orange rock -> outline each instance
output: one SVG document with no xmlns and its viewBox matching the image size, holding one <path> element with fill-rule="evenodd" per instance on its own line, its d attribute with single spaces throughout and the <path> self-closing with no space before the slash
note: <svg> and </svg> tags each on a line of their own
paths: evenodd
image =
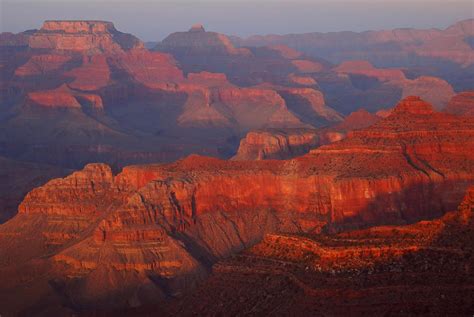
<svg viewBox="0 0 474 317">
<path fill-rule="evenodd" d="M 250 131 L 241 141 L 237 153 L 232 159 L 235 160 L 251 160 L 274 159 L 286 159 L 302 155 L 308 153 L 310 149 L 320 145 L 319 131 L 308 129 L 294 129 L 276 130 L 268 129 L 264 130 Z"/>
<path fill-rule="evenodd" d="M 206 275 L 205 267 L 217 260 L 252 246 L 263 239 L 266 233 L 316 233 L 381 223 L 398 224 L 441 215 L 459 204 L 466 188 L 474 181 L 474 158 L 471 150 L 474 145 L 474 121 L 470 118 L 435 112 L 419 98 L 411 97 L 400 102 L 390 116 L 367 128 L 351 132 L 346 139 L 314 150 L 310 154 L 289 161 L 228 161 L 198 156 L 194 156 L 169 164 L 129 166 L 116 176 L 105 164 L 91 164 L 65 178 L 53 180 L 29 193 L 20 206 L 20 214 L 0 227 L 1 263 L 21 262 L 42 258 L 51 269 L 40 274 L 54 277 L 72 302 L 81 307 L 96 307 L 103 299 L 123 291 L 123 282 L 128 289 L 109 304 L 116 308 L 125 306 L 140 289 L 154 298 L 160 294 L 175 294 L 193 285 Z M 364 258 L 368 253 L 385 260 L 390 250 L 369 247 L 362 250 L 350 250 L 341 253 L 330 250 L 321 256 L 326 264 L 337 259 Z M 289 247 L 288 258 L 300 256 Z M 313 250 L 312 243 L 305 243 L 307 252 Z M 405 254 L 405 248 L 393 253 L 398 256 Z M 153 289 L 143 290 L 142 285 L 155 285 Z M 160 280 L 158 284 L 148 284 L 153 280 Z"/>
<path fill-rule="evenodd" d="M 126 51 L 135 48 L 143 48 L 143 43 L 134 36 L 117 31 L 111 22 L 99 21 L 60 21 L 45 21 L 42 28 L 38 31 L 34 32 L 29 38 L 29 46 L 34 49 L 45 49 L 61 51 L 70 51 L 83 52 L 87 54 L 94 54 L 108 52 L 114 53 Z"/>
<path fill-rule="evenodd" d="M 28 94 L 28 98 L 35 103 L 40 105 L 44 107 L 59 108 L 74 108 L 79 109 L 81 108 L 80 104 L 75 97 L 71 94 L 65 91 L 60 90 L 56 91 L 52 91 L 32 92 Z"/>
<path fill-rule="evenodd" d="M 15 70 L 15 75 L 23 77 L 23 76 L 42 75 L 52 72 L 56 70 L 60 70 L 63 65 L 70 60 L 71 60 L 71 56 L 59 55 L 46 54 L 44 55 L 35 55 L 30 58 L 27 63 L 23 65 Z"/>
</svg>

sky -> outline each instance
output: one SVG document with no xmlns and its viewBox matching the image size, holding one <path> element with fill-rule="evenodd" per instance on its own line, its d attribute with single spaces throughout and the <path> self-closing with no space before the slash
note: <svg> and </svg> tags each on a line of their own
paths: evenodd
<svg viewBox="0 0 474 317">
<path fill-rule="evenodd" d="M 172 32 L 188 30 L 195 23 L 202 23 L 207 30 L 244 37 L 255 34 L 281 34 L 315 32 L 380 30 L 403 27 L 426 28 L 444 28 L 458 21 L 474 17 L 474 0 L 252 0 L 75 0 L 0 0 L 0 31 L 17 33 L 29 29 L 40 28 L 43 21 L 50 19 L 87 19 L 112 21 L 117 29 L 123 32 L 131 33 L 146 41 L 160 41 Z"/>
</svg>

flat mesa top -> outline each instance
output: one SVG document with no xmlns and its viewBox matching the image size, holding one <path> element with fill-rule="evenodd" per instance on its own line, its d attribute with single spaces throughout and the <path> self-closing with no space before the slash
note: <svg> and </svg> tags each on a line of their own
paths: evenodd
<svg viewBox="0 0 474 317">
<path fill-rule="evenodd" d="M 45 20 L 44 23 L 54 22 L 55 23 L 65 22 L 72 23 L 76 22 L 91 23 L 108 23 L 112 24 L 112 22 L 103 20 Z"/>
<path fill-rule="evenodd" d="M 94 20 L 48 20 L 43 23 L 41 30 L 46 31 L 60 31 L 68 33 L 87 32 L 105 32 L 110 31 L 115 29 L 113 22 Z"/>
<path fill-rule="evenodd" d="M 197 23 L 197 24 L 192 25 L 192 26 L 189 31 L 192 32 L 205 32 L 205 30 L 202 24 Z"/>
</svg>

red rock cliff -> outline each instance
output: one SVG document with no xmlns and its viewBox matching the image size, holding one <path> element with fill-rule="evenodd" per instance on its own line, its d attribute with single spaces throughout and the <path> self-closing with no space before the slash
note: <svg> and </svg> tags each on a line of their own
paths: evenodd
<svg viewBox="0 0 474 317">
<path fill-rule="evenodd" d="M 1 243 L 9 247 L 3 249 L 1 259 L 12 259 L 12 254 L 32 254 L 21 251 L 32 247 L 27 243 L 17 244 L 27 236 L 38 236 L 34 254 L 41 254 L 44 249 L 53 254 L 52 261 L 61 268 L 56 274 L 73 303 L 86 307 L 97 302 L 97 294 L 110 297 L 119 286 L 106 276 L 117 274 L 126 277 L 126 287 L 120 288 L 125 301 L 116 301 L 114 305 L 124 305 L 140 287 L 154 279 L 162 281 L 162 288 L 149 291 L 154 295 L 182 290 L 203 276 L 206 267 L 215 260 L 253 245 L 270 232 L 312 232 L 379 223 L 399 223 L 433 217 L 455 208 L 464 194 L 465 189 L 474 181 L 474 158 L 471 150 L 474 145 L 474 121 L 470 118 L 434 112 L 429 105 L 418 98 L 412 97 L 401 102 L 390 116 L 368 128 L 352 132 L 345 140 L 318 149 L 305 156 L 289 161 L 227 161 L 195 156 L 171 164 L 130 166 L 114 177 L 107 165 L 92 165 L 63 179 L 54 180 L 28 194 L 21 206 L 19 215 L 0 228 Z"/>
<path fill-rule="evenodd" d="M 119 32 L 115 28 L 111 22 L 101 21 L 62 21 L 48 21 L 44 22 L 43 27 L 29 37 L 29 46 L 34 49 L 45 49 L 61 51 L 71 51 L 82 52 L 90 54 L 105 52 L 122 52 L 130 49 L 143 47 L 143 43 L 132 35 Z"/>
</svg>

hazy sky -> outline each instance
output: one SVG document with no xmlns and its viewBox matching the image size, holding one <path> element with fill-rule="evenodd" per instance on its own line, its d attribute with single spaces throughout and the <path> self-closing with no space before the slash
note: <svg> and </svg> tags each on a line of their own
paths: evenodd
<svg viewBox="0 0 474 317">
<path fill-rule="evenodd" d="M 344 30 L 361 31 L 372 29 L 387 29 L 399 27 L 427 28 L 431 27 L 444 28 L 457 21 L 474 17 L 474 0 L 468 0 L 285 0 L 173 0 L 50 0 L 0 0 L 1 19 L 0 24 L 1 31 L 19 32 L 28 29 L 39 28 L 45 19 L 95 19 L 112 21 L 118 30 L 136 35 L 144 40 L 161 40 L 171 32 L 187 30 L 193 23 L 202 23 L 207 29 L 233 35 L 246 36 L 253 34 L 283 34 L 292 33 L 340 31 Z"/>
</svg>

